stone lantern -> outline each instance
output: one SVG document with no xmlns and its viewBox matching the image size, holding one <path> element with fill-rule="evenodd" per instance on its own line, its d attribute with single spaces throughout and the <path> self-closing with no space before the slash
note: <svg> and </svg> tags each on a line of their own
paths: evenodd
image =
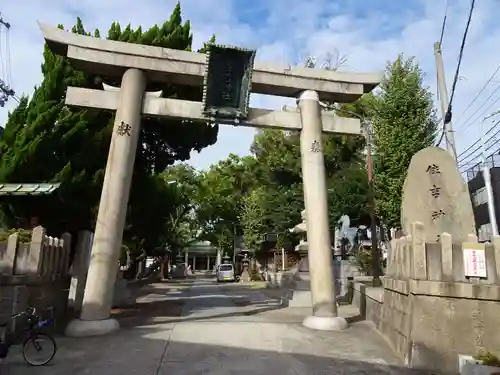
<svg viewBox="0 0 500 375">
<path fill-rule="evenodd" d="M 228 253 L 224 253 L 224 256 L 222 258 L 222 264 L 230 264 L 231 262 L 231 258 L 226 254 Z"/>
<path fill-rule="evenodd" d="M 242 271 L 240 280 L 243 282 L 249 282 L 251 278 L 250 277 L 249 269 L 250 259 L 249 255 L 250 251 L 247 249 L 242 249 L 240 252 L 240 256 L 242 256 L 241 264 L 242 266 Z"/>
<path fill-rule="evenodd" d="M 298 252 L 301 258 L 299 263 L 298 272 L 309 272 L 308 257 L 307 259 L 308 251 L 308 244 L 306 238 L 307 229 L 306 218 L 306 209 L 301 212 L 302 223 L 296 225 L 292 228 L 290 230 L 291 233 L 299 233 L 303 235 L 303 237 L 300 242 L 295 248 L 296 252 Z"/>
</svg>

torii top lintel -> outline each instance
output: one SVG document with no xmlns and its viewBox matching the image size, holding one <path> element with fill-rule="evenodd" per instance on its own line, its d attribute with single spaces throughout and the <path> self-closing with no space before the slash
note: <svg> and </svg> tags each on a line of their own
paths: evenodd
<svg viewBox="0 0 500 375">
<path fill-rule="evenodd" d="M 98 75 L 104 75 L 110 77 L 120 77 L 127 68 L 137 68 L 147 72 L 149 81 L 174 83 L 202 87 L 205 72 L 206 56 L 200 53 L 107 40 L 71 33 L 42 23 L 38 23 L 46 41 L 51 49 L 56 53 L 67 56 L 77 68 Z M 382 73 L 355 73 L 332 71 L 321 69 L 272 65 L 256 61 L 252 78 L 252 92 L 256 93 L 289 97 L 296 97 L 302 90 L 313 90 L 317 91 L 321 100 L 343 103 L 348 103 L 356 100 L 362 95 L 374 89 L 380 82 L 382 78 Z"/>
</svg>

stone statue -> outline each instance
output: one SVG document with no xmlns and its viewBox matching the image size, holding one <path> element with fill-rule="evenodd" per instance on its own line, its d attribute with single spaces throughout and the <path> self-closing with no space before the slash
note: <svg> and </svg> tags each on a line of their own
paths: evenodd
<svg viewBox="0 0 500 375">
<path fill-rule="evenodd" d="M 347 237 L 347 234 L 350 227 L 350 218 L 349 216 L 344 214 L 344 215 L 341 216 L 337 223 L 337 224 L 341 224 L 341 226 L 340 231 L 343 238 Z"/>
<path fill-rule="evenodd" d="M 348 252 L 352 249 L 355 244 L 355 239 L 356 235 L 355 231 L 350 231 L 350 217 L 344 213 L 340 218 L 336 224 L 340 224 L 340 228 L 337 227 L 335 234 L 335 247 L 338 248 L 342 245 L 343 242 L 348 242 Z"/>
</svg>

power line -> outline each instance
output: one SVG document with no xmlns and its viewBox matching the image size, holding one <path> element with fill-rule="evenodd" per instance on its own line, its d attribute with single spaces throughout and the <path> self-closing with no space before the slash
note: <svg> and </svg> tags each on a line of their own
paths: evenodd
<svg viewBox="0 0 500 375">
<path fill-rule="evenodd" d="M 500 83 L 497 87 L 483 103 L 482 105 L 478 107 L 474 113 L 470 116 L 468 118 L 466 121 L 460 128 L 463 132 L 469 128 L 476 122 L 478 118 L 489 110 L 500 100 L 500 96 L 495 99 L 486 109 L 480 113 L 478 117 L 475 117 L 473 121 L 468 121 L 471 120 L 487 103 L 500 89 Z"/>
<path fill-rule="evenodd" d="M 462 172 L 467 171 L 463 169 L 465 168 L 469 169 L 477 166 L 481 164 L 481 160 L 477 158 L 481 156 L 481 154 L 479 154 L 473 159 L 472 159 L 466 163 L 459 165 L 459 168 Z M 500 143 L 500 140 L 494 143 L 484 150 L 485 153 L 492 149 Z M 500 147 L 497 147 L 494 151 L 493 150 L 487 158 L 487 159 L 490 157 L 494 155 L 500 154 Z"/>
<path fill-rule="evenodd" d="M 446 0 L 445 11 L 442 24 L 441 32 L 440 37 L 439 44 L 442 45 L 442 43 L 446 26 L 447 16 L 448 8 L 449 4 L 448 0 Z"/>
<path fill-rule="evenodd" d="M 468 151 L 476 145 L 481 141 L 481 138 L 480 138 L 477 140 L 466 149 L 463 152 L 457 156 L 457 160 L 458 159 Z M 497 121 L 492 127 L 488 129 L 488 131 L 483 135 L 485 136 L 492 132 L 500 123 L 500 121 Z M 465 159 L 465 157 L 464 157 L 459 160 L 461 160 Z M 467 154 L 468 155 L 471 153 Z"/>
<path fill-rule="evenodd" d="M 452 105 L 457 84 L 464 50 L 467 37 L 475 5 L 475 0 L 472 0 L 467 22 L 465 30 L 462 38 L 457 65 L 454 78 L 453 80 L 450 98 L 447 110 L 444 117 L 443 126 L 443 130 L 442 128 L 443 133 L 437 145 L 440 144 L 444 136 L 446 125 L 451 122 L 452 118 Z"/>
<path fill-rule="evenodd" d="M 498 66 L 494 72 L 489 78 L 480 90 L 473 99 L 468 105 L 462 113 L 457 120 L 457 123 L 460 119 L 475 102 L 483 92 L 488 85 L 493 79 L 496 75 L 500 69 L 500 65 L 498 65 Z"/>
<path fill-rule="evenodd" d="M 471 163 L 479 157 L 483 152 L 481 149 L 483 144 L 479 144 L 477 147 L 460 160 L 459 164 L 462 166 Z M 485 145 L 490 144 L 484 151 L 485 152 L 489 150 L 493 147 L 500 142 L 500 139 L 496 139 L 496 136 L 500 134 L 500 129 L 498 129 L 491 137 L 488 141 L 484 142 Z M 489 131 L 482 136 L 480 140 L 476 141 L 469 149 L 473 146 L 480 142 L 483 142 L 485 136 L 498 126 L 500 124 L 500 120 L 498 120 Z M 493 139 L 495 142 L 491 144 L 490 143 Z M 480 149 L 480 153 L 475 153 Z M 472 159 L 469 158 L 472 156 Z"/>
</svg>

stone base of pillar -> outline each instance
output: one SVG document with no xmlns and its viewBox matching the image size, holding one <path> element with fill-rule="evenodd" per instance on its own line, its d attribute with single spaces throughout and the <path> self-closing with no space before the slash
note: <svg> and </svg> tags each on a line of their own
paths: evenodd
<svg viewBox="0 0 500 375">
<path fill-rule="evenodd" d="M 303 321 L 303 325 L 308 328 L 316 330 L 329 331 L 336 331 L 345 329 L 349 326 L 345 318 L 339 317 L 329 317 L 307 316 Z"/>
<path fill-rule="evenodd" d="M 120 326 L 119 322 L 115 319 L 109 317 L 108 319 L 91 321 L 87 320 L 73 319 L 67 326 L 65 331 L 65 335 L 71 337 L 83 337 L 98 336 L 105 335 L 118 330 Z"/>
</svg>

